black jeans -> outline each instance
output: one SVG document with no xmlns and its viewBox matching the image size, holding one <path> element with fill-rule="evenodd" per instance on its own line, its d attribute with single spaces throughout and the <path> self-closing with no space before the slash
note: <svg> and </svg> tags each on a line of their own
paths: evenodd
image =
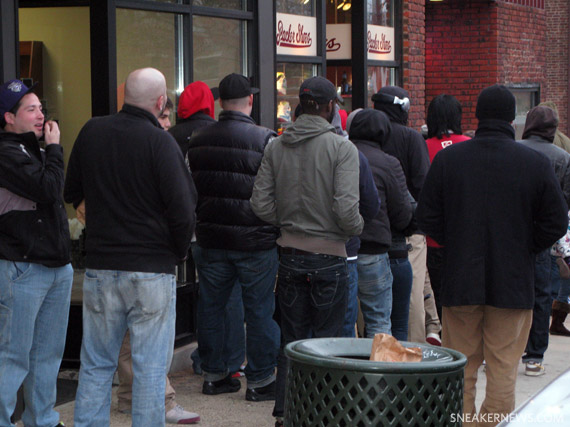
<svg viewBox="0 0 570 427">
<path fill-rule="evenodd" d="M 347 294 L 348 278 L 347 263 L 345 258 L 329 255 L 316 254 L 312 255 L 295 255 L 281 255 L 278 272 L 277 289 L 277 299 L 280 309 L 281 342 L 276 383 L 276 399 L 273 414 L 277 416 L 283 416 L 285 399 L 285 383 L 287 371 L 287 359 L 284 353 L 284 348 L 287 344 L 300 339 L 341 336 L 347 304 Z"/>
<path fill-rule="evenodd" d="M 535 300 L 533 310 L 533 315 L 532 324 L 525 352 L 523 356 L 523 362 L 527 362 L 531 361 L 538 362 L 542 362 L 544 354 L 548 347 L 549 337 L 549 327 L 552 299 L 550 294 L 551 268 L 550 248 L 546 250 L 536 255 L 535 268 Z"/>
</svg>

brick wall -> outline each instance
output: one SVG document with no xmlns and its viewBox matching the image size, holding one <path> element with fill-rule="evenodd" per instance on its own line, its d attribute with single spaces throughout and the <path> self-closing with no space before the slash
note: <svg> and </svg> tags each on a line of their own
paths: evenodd
<svg viewBox="0 0 570 427">
<path fill-rule="evenodd" d="M 546 0 L 546 44 L 545 48 L 546 60 L 546 84 L 541 93 L 541 101 L 554 101 L 558 108 L 560 119 L 559 129 L 566 134 L 570 134 L 570 127 L 568 111 L 568 83 L 570 78 L 569 73 L 569 47 L 570 43 L 569 36 L 570 2 L 567 0 Z"/>
<path fill-rule="evenodd" d="M 404 0 L 402 5 L 403 37 L 403 55 L 402 59 L 403 71 L 403 87 L 410 92 L 411 102 L 411 107 L 408 125 L 418 130 L 421 125 L 425 123 L 425 0 Z"/>
<path fill-rule="evenodd" d="M 546 58 L 544 47 L 546 38 L 544 27 L 546 14 L 545 10 L 538 7 L 520 5 L 516 2 L 502 1 L 491 3 L 486 0 L 471 0 L 440 3 L 429 3 L 426 7 L 426 110 L 432 98 L 441 93 L 446 93 L 456 96 L 463 106 L 463 131 L 472 130 L 478 125 L 475 116 L 477 95 L 484 87 L 497 83 L 508 85 L 521 85 L 538 84 L 544 87 L 546 80 Z"/>
</svg>

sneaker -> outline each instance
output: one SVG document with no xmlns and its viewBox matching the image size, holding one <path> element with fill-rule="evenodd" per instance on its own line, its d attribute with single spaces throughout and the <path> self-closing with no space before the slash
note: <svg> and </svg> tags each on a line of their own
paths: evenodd
<svg viewBox="0 0 570 427">
<path fill-rule="evenodd" d="M 238 378 L 238 379 L 245 376 L 245 373 L 242 371 L 238 371 L 231 374 L 232 379 L 233 378 Z"/>
<path fill-rule="evenodd" d="M 63 422 L 59 422 L 55 427 L 65 427 L 64 423 Z"/>
<path fill-rule="evenodd" d="M 262 387 L 252 388 L 247 387 L 245 399 L 248 401 L 252 401 L 256 402 L 263 401 L 275 400 L 275 381 Z"/>
<path fill-rule="evenodd" d="M 426 337 L 426 339 L 427 343 L 428 343 L 435 346 L 441 346 L 442 344 L 441 340 L 438 334 L 434 333 L 428 333 Z"/>
<path fill-rule="evenodd" d="M 535 362 L 531 361 L 526 363 L 525 371 L 525 375 L 530 376 L 540 376 L 545 374 L 545 369 L 540 362 Z"/>
<path fill-rule="evenodd" d="M 231 377 L 231 374 L 229 374 L 224 378 L 217 381 L 204 381 L 202 391 L 203 394 L 210 395 L 215 395 L 223 393 L 233 393 L 239 391 L 241 387 L 241 382 L 237 379 Z"/>
<path fill-rule="evenodd" d="M 176 405 L 174 408 L 166 412 L 166 423 L 171 424 L 191 424 L 196 423 L 200 421 L 200 416 L 196 413 L 185 411 L 180 405 Z"/>
</svg>

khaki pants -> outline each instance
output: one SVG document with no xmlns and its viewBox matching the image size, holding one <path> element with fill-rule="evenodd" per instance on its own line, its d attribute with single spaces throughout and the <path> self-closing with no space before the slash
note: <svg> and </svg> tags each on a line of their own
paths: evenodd
<svg viewBox="0 0 570 427">
<path fill-rule="evenodd" d="M 431 333 L 439 334 L 441 331 L 441 325 L 439 317 L 437 311 L 434 294 L 431 285 L 430 277 L 429 276 L 429 272 L 426 272 L 425 276 L 425 280 L 423 293 L 424 297 L 425 321 L 425 330 L 426 334 Z"/>
<path fill-rule="evenodd" d="M 119 385 L 117 393 L 118 399 L 118 408 L 120 412 L 131 412 L 133 374 L 129 331 L 127 331 L 120 350 L 118 362 L 118 367 Z M 165 411 L 167 412 L 176 406 L 175 397 L 175 391 L 171 385 L 167 375 L 166 379 L 165 398 Z"/>
<path fill-rule="evenodd" d="M 408 341 L 415 342 L 425 343 L 426 332 L 425 327 L 424 289 L 427 271 L 427 249 L 425 236 L 420 234 L 415 234 L 407 238 L 408 243 L 412 248 L 408 257 L 412 267 L 413 275 L 412 291 L 410 297 L 409 321 L 408 328 Z"/>
<path fill-rule="evenodd" d="M 526 344 L 532 320 L 532 310 L 504 309 L 483 305 L 470 306 L 443 307 L 443 330 L 442 345 L 459 351 L 467 356 L 467 364 L 465 369 L 464 394 L 464 414 L 473 416 L 477 413 L 475 407 L 476 385 L 478 369 L 485 359 L 487 381 L 484 401 L 477 416 L 478 422 L 465 422 L 464 427 L 485 426 L 496 426 L 497 422 L 489 421 L 500 415 L 512 412 L 515 406 L 515 389 L 518 365 Z"/>
</svg>

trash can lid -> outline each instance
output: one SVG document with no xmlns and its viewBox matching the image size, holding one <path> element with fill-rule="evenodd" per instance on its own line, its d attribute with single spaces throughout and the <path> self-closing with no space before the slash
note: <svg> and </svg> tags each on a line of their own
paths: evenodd
<svg viewBox="0 0 570 427">
<path fill-rule="evenodd" d="M 372 349 L 372 338 L 318 338 L 296 341 L 287 345 L 284 352 L 291 360 L 335 368 L 372 372 L 384 372 L 388 373 L 399 372 L 446 372 L 463 367 L 467 361 L 464 355 L 454 350 L 442 347 L 437 347 L 426 344 L 409 342 L 400 342 L 405 347 L 419 347 L 422 351 L 422 362 L 378 362 L 369 360 Z"/>
</svg>

